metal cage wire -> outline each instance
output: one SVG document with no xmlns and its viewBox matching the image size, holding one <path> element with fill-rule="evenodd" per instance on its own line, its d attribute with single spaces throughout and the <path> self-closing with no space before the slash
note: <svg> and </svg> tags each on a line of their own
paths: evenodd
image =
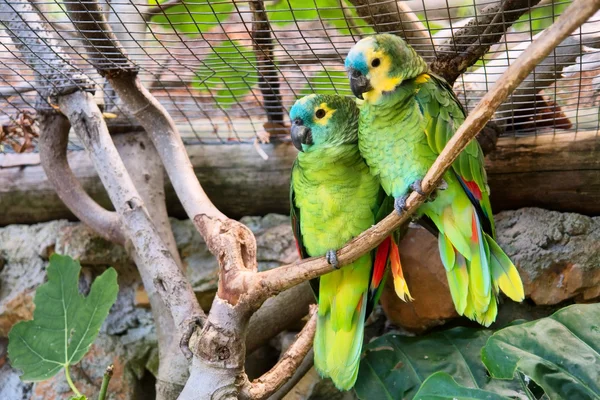
<svg viewBox="0 0 600 400">
<path fill-rule="evenodd" d="M 233 0 L 168 0 L 159 4 L 140 1 L 114 0 L 103 4 L 105 16 L 133 63 L 139 67 L 141 80 L 173 117 L 187 143 L 219 143 L 252 141 L 256 136 L 264 137 L 268 112 L 283 114 L 274 116 L 287 122 L 287 111 L 297 97 L 312 92 L 335 92 L 342 95 L 351 95 L 343 67 L 344 57 L 353 44 L 362 37 L 374 32 L 374 26 L 362 19 L 350 0 L 273 0 L 263 2 L 268 22 L 266 26 L 273 45 L 270 59 L 266 60 L 257 44 L 257 34 L 264 33 L 253 29 L 253 14 L 250 2 Z M 507 134 L 533 134 L 600 129 L 600 14 L 596 15 L 539 66 L 558 72 L 552 76 L 529 77 L 536 97 L 515 95 L 497 112 L 495 120 L 502 125 Z M 526 9 L 524 14 L 481 59 L 456 81 L 454 88 L 462 103 L 471 109 L 507 67 L 540 31 L 546 28 L 571 1 L 567 0 L 543 1 L 537 7 Z M 397 15 L 377 15 L 398 22 L 409 7 L 420 22 L 420 29 L 408 24 L 390 32 L 406 36 L 419 32 L 431 37 L 435 45 L 432 52 L 427 52 L 428 44 L 412 43 L 429 63 L 439 52 L 439 44 L 450 37 L 472 17 L 481 17 L 481 10 L 499 1 L 455 0 L 419 0 L 404 2 L 407 7 L 396 7 Z M 37 94 L 41 89 L 35 81 L 34 73 L 23 61 L 24 55 L 15 48 L 6 29 L 0 29 L 0 120 L 4 131 L 34 121 Z M 54 35 L 60 39 L 60 55 L 69 55 L 75 65 L 90 76 L 103 96 L 105 110 L 117 117 L 108 121 L 111 126 L 136 125 L 91 64 L 91 59 L 59 0 L 30 0 Z M 264 90 L 278 89 L 277 101 L 284 107 L 282 111 L 265 100 Z M 394 0 L 371 1 L 369 7 L 398 3 Z M 277 88 L 273 80 L 261 83 L 261 77 L 269 73 L 276 76 Z"/>
</svg>

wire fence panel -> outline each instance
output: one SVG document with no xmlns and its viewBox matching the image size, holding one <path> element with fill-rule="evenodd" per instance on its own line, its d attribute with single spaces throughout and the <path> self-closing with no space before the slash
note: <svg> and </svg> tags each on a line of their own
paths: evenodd
<svg viewBox="0 0 600 400">
<path fill-rule="evenodd" d="M 343 63 L 344 57 L 355 42 L 366 35 L 386 31 L 404 36 L 428 62 L 469 49 L 498 36 L 484 56 L 466 70 L 455 82 L 454 89 L 466 107 L 472 109 L 508 66 L 571 2 L 567 0 L 530 2 L 538 5 L 498 13 L 507 2 L 467 0 L 274 0 L 266 1 L 192 0 L 140 1 L 114 0 L 103 3 L 104 15 L 133 63 L 138 67 L 141 80 L 173 117 L 187 143 L 206 143 L 247 142 L 285 134 L 288 109 L 299 96 L 314 92 L 351 95 Z M 563 43 L 546 59 L 497 112 L 495 120 L 507 135 L 523 135 L 600 129 L 600 17 L 598 13 Z M 0 120 L 4 150 L 20 152 L 34 150 L 37 133 L 34 109 L 40 100 L 52 107 L 52 99 L 39 99 L 38 93 L 47 91 L 36 83 L 34 74 L 22 60 L 27 55 L 16 49 L 5 26 L 0 31 Z M 30 0 L 60 44 L 59 54 L 70 57 L 73 64 L 93 80 L 98 100 L 112 129 L 128 129 L 137 125 L 107 84 L 92 68 L 92 56 L 84 46 L 61 1 Z M 471 29 L 474 19 L 486 22 L 479 30 Z M 455 48 L 448 47 L 447 41 L 461 34 Z"/>
</svg>

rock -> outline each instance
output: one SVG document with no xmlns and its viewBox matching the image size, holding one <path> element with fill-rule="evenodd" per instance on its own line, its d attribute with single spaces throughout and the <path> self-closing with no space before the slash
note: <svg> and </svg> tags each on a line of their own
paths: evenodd
<svg viewBox="0 0 600 400">
<path fill-rule="evenodd" d="M 496 215 L 496 223 L 498 234 L 498 242 L 511 258 L 519 270 L 524 284 L 526 296 L 532 299 L 537 305 L 554 305 L 569 299 L 580 301 L 591 301 L 600 298 L 600 217 L 593 218 L 572 213 L 563 213 L 535 208 L 527 208 L 514 211 L 506 211 Z"/>
<path fill-rule="evenodd" d="M 394 290 L 391 276 L 387 281 L 381 297 L 381 302 L 384 312 L 393 323 L 407 330 L 415 332 L 421 332 L 435 326 L 442 324 L 447 320 L 458 316 L 455 310 L 448 287 L 445 269 L 440 259 L 438 251 L 437 238 L 423 228 L 415 226 L 411 227 L 399 246 L 399 250 L 403 271 L 410 291 L 415 301 L 409 302 L 404 302 L 398 298 Z"/>
<path fill-rule="evenodd" d="M 66 221 L 54 221 L 48 223 L 38 224 L 29 226 L 25 225 L 14 225 L 0 228 L 0 254 L 3 261 L 3 267 L 0 272 L 0 337 L 7 337 L 8 333 L 14 324 L 20 320 L 32 318 L 33 308 L 33 297 L 36 287 L 45 281 L 45 269 L 48 255 L 52 253 L 57 238 L 61 229 L 72 224 Z"/>
</svg>

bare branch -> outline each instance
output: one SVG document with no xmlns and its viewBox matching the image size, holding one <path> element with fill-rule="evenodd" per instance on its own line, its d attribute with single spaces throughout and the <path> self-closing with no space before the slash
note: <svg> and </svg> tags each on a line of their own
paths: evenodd
<svg viewBox="0 0 600 400">
<path fill-rule="evenodd" d="M 432 71 L 443 77 L 451 84 L 468 68 L 487 52 L 491 46 L 499 41 L 510 26 L 522 15 L 531 10 L 540 0 L 505 0 L 500 3 L 491 5 L 483 9 L 480 14 L 464 27 L 453 34 L 453 38 L 436 50 L 437 57 L 431 65 Z"/>
<path fill-rule="evenodd" d="M 412 11 L 409 6 L 402 1 L 390 0 L 391 1 L 373 0 L 349 0 L 355 6 L 357 13 L 379 33 L 395 33 L 405 38 L 408 43 L 422 56 L 426 58 L 431 58 L 434 54 L 433 43 L 428 30 L 425 26 Z"/>
<path fill-rule="evenodd" d="M 303 329 L 298 335 L 295 342 L 291 345 L 278 362 L 271 370 L 251 383 L 247 381 L 240 391 L 240 399 L 266 399 L 291 378 L 304 359 L 306 355 L 311 348 L 316 329 L 317 315 L 317 305 L 311 307 L 311 317 Z"/>
<path fill-rule="evenodd" d="M 16 86 L 0 87 L 0 98 L 5 98 L 17 95 L 26 93 L 37 90 L 35 87 L 28 83 L 24 83 Z"/>
<path fill-rule="evenodd" d="M 39 119 L 41 132 L 39 142 L 40 160 L 48 179 L 55 189 L 59 197 L 77 218 L 93 229 L 107 240 L 123 245 L 125 244 L 125 236 L 117 213 L 108 211 L 99 205 L 87 194 L 69 166 L 66 155 L 68 142 L 68 134 L 71 126 L 67 117 L 54 111 L 40 112 Z"/>
<path fill-rule="evenodd" d="M 461 152 L 493 116 L 495 111 L 515 88 L 524 80 L 540 61 L 547 57 L 554 48 L 600 8 L 600 0 L 575 0 L 552 26 L 542 33 L 538 39 L 514 62 L 496 82 L 494 86 L 484 97 L 452 137 L 429 170 L 422 182 L 423 191 L 427 195 L 433 191 L 444 174 Z M 374 226 L 352 240 L 337 252 L 339 264 L 343 267 L 354 261 L 363 254 L 372 249 L 409 218 L 424 201 L 426 197 L 414 192 L 407 199 L 407 211 L 401 215 L 393 213 Z M 275 270 L 258 273 L 258 286 L 269 288 L 270 292 L 274 293 L 304 281 L 312 279 L 332 271 L 333 267 L 322 257 L 302 260 Z"/>
<path fill-rule="evenodd" d="M 309 310 L 309 305 L 315 302 L 315 298 L 309 283 L 304 283 L 291 288 L 267 300 L 255 314 L 251 317 L 248 328 L 248 335 L 246 341 L 246 350 L 248 355 L 258 348 L 266 343 L 272 338 L 281 332 L 289 328 L 291 324 L 295 323 L 307 314 Z"/>
<path fill-rule="evenodd" d="M 257 58 L 257 70 L 259 74 L 259 80 L 258 85 L 261 91 L 263 99 L 263 107 L 267 115 L 269 126 L 268 132 L 271 134 L 280 134 L 285 133 L 286 129 L 283 125 L 284 119 L 284 109 L 281 102 L 280 87 L 278 71 L 273 59 L 273 40 L 271 34 L 271 28 L 263 0 L 253 0 L 249 2 L 252 13 L 252 30 L 250 33 L 253 40 L 253 45 Z"/>
</svg>

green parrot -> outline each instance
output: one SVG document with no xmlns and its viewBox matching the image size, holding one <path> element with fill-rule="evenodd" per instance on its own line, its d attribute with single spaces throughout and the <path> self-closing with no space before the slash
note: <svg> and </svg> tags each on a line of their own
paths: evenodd
<svg viewBox="0 0 600 400">
<path fill-rule="evenodd" d="M 359 148 L 373 175 L 379 178 L 386 193 L 395 199 L 394 207 L 399 214 L 405 209 L 405 202 L 411 190 L 421 192 L 421 180 L 458 127 L 464 122 L 466 113 L 447 82 L 428 71 L 426 62 L 400 37 L 389 34 L 381 34 L 362 39 L 350 51 L 345 61 L 352 91 L 361 101 L 359 122 Z M 495 241 L 495 229 L 482 151 L 477 141 L 472 141 L 444 175 L 443 180 L 434 197 L 420 207 L 418 213 L 426 227 L 438 236 L 439 252 L 446 271 L 451 295 L 457 312 L 486 326 L 495 320 L 497 313 L 497 297 L 500 290 L 517 303 L 524 299 L 523 285 L 515 266 Z"/>
<path fill-rule="evenodd" d="M 290 112 L 292 142 L 300 152 L 292 168 L 290 197 L 292 226 L 301 258 L 325 255 L 329 263 L 337 268 L 336 250 L 374 224 L 393 210 L 393 199 L 385 195 L 377 179 L 372 176 L 358 149 L 358 124 L 359 112 L 354 100 L 337 96 L 313 94 L 300 99 L 295 103 Z M 318 316 L 314 347 L 316 369 L 322 376 L 330 377 L 338 389 L 347 390 L 353 387 L 357 377 L 363 340 L 364 323 L 380 295 L 388 263 L 395 272 L 394 278 L 400 288 L 399 296 L 410 298 L 401 270 L 398 248 L 393 237 L 389 237 L 374 250 L 362 256 L 350 265 L 322 276 L 318 282 L 311 282 L 318 297 Z"/>
</svg>

